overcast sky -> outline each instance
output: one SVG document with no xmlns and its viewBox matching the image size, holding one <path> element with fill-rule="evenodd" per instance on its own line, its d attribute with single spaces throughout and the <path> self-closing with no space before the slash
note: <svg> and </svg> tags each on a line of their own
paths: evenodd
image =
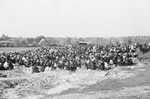
<svg viewBox="0 0 150 99">
<path fill-rule="evenodd" d="M 9 36 L 18 37 L 35 37 L 41 35 L 52 37 L 94 37 L 118 36 L 129 36 L 150 35 L 150 0 L 0 0 L 0 35 L 5 34 Z"/>
</svg>

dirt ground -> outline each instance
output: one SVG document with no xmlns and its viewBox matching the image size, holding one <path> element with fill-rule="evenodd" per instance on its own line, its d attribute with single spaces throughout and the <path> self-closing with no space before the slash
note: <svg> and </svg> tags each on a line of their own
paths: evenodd
<svg viewBox="0 0 150 99">
<path fill-rule="evenodd" d="M 30 74 L 30 68 L 20 67 L 14 70 L 8 71 L 0 71 L 1 74 L 6 75 L 7 75 L 7 78 L 0 78 L 0 99 L 150 99 L 150 62 L 138 62 L 138 64 L 134 66 L 119 67 L 115 67 L 114 69 L 106 71 L 98 71 L 80 69 L 75 72 L 71 72 L 64 70 L 60 70 L 48 71 L 41 73 Z"/>
</svg>

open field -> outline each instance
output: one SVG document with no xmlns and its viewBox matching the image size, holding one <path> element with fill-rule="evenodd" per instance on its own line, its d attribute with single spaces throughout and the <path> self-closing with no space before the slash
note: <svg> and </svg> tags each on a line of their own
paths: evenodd
<svg viewBox="0 0 150 99">
<path fill-rule="evenodd" d="M 0 53 L 3 52 L 7 52 L 18 51 L 22 51 L 34 49 L 34 47 L 0 47 Z"/>
</svg>

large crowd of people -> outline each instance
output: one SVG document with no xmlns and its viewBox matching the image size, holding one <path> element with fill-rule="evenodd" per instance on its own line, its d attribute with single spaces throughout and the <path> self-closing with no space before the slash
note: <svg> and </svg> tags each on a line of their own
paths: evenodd
<svg viewBox="0 0 150 99">
<path fill-rule="evenodd" d="M 108 45 L 79 45 L 60 47 L 42 47 L 36 48 L 32 50 L 27 51 L 2 53 L 0 55 L 0 70 L 9 70 L 13 69 L 16 64 L 20 66 L 31 67 L 33 73 L 38 72 L 40 72 L 57 69 L 64 69 L 72 71 L 74 71 L 78 68 L 82 68 L 94 70 L 107 70 L 112 68 L 116 66 L 127 66 L 132 65 L 134 64 L 132 60 L 132 58 L 134 58 L 138 57 L 138 55 L 137 51 L 139 50 L 143 52 L 149 50 L 149 46 L 147 45 L 143 45 L 135 44 L 131 46 L 132 45 L 125 45 L 127 44 L 121 45 L 115 45 L 115 46 L 112 44 Z"/>
</svg>

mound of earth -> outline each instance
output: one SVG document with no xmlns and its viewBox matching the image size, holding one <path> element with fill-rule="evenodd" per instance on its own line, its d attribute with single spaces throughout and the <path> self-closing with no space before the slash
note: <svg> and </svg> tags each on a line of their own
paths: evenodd
<svg viewBox="0 0 150 99">
<path fill-rule="evenodd" d="M 1 71 L 0 73 L 8 76 L 6 77 L 8 78 L 0 78 L 0 97 L 4 99 L 71 99 L 102 99 L 109 99 L 110 97 L 114 99 L 119 99 L 123 97 L 129 98 L 130 99 L 136 96 L 141 96 L 145 97 L 145 99 L 149 96 L 146 95 L 150 92 L 150 79 L 149 74 L 150 74 L 148 65 L 144 66 L 142 63 L 138 63 L 138 64 L 134 66 L 118 67 L 115 68 L 111 70 L 106 71 L 94 70 L 86 70 L 80 69 L 75 72 L 71 72 L 66 70 L 60 70 L 48 71 L 40 73 L 31 74 L 29 68 L 24 67 L 9 71 Z"/>
</svg>

